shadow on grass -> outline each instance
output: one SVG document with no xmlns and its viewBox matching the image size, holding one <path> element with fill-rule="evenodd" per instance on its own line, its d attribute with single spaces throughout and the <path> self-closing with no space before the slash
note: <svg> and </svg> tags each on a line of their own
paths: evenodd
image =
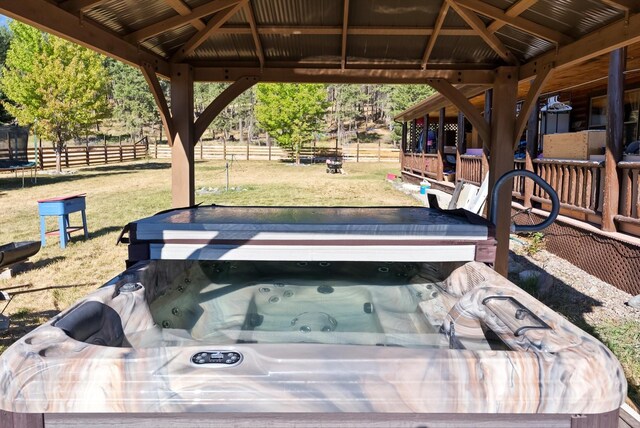
<svg viewBox="0 0 640 428">
<path fill-rule="evenodd" d="M 571 322 L 578 327 L 601 341 L 617 354 L 622 350 L 618 348 L 626 346 L 622 344 L 612 344 L 616 339 L 606 332 L 608 327 L 591 325 L 585 318 L 584 314 L 593 312 L 593 308 L 603 306 L 601 302 L 576 290 L 561 280 L 552 276 L 553 282 L 549 292 L 543 294 L 539 293 L 536 287 L 522 282 L 515 273 L 509 273 L 509 279 L 540 301 L 555 311 L 563 315 Z M 526 257 L 510 252 L 510 257 L 524 269 L 543 273 L 545 271 L 529 261 Z M 640 404 L 640 385 L 631 383 L 628 377 L 628 395 L 636 404 Z M 617 357 L 622 361 L 622 354 Z"/>
<path fill-rule="evenodd" d="M 30 270 L 42 268 L 59 261 L 65 258 L 62 256 L 56 256 L 54 257 L 46 258 L 38 260 L 34 262 L 27 261 L 19 263 L 13 266 L 12 270 L 14 274 L 20 274 L 26 272 Z"/>
<path fill-rule="evenodd" d="M 8 330 L 0 333 L 0 352 L 2 352 L 9 346 L 29 332 L 37 327 L 47 320 L 53 317 L 60 312 L 56 310 L 47 310 L 38 312 L 20 311 L 10 317 L 10 324 Z"/>
<path fill-rule="evenodd" d="M 29 177 L 25 177 L 25 189 L 49 185 L 51 184 L 71 182 L 89 178 L 126 174 L 139 171 L 171 169 L 170 163 L 150 162 L 146 163 L 123 163 L 84 168 L 72 174 L 56 174 L 50 175 L 39 172 L 37 179 L 37 183 L 33 183 Z M 0 182 L 4 191 L 22 189 L 22 181 L 21 177 L 7 177 L 5 178 L 0 176 Z M 1 192 L 0 196 L 2 196 L 7 192 Z"/>
</svg>

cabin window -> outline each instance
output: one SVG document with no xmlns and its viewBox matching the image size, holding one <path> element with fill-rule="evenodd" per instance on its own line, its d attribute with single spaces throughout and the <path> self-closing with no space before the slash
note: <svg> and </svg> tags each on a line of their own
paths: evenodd
<svg viewBox="0 0 640 428">
<path fill-rule="evenodd" d="M 624 102 L 624 124 L 623 141 L 625 146 L 634 141 L 640 139 L 639 117 L 640 105 L 640 89 L 634 89 L 625 91 Z M 606 129 L 607 121 L 607 97 L 606 96 L 592 97 L 591 102 L 589 120 L 589 129 Z"/>
</svg>

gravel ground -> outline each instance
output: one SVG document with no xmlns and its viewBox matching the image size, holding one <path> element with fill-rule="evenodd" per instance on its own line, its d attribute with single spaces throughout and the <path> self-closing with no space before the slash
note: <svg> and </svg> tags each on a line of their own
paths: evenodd
<svg viewBox="0 0 640 428">
<path fill-rule="evenodd" d="M 609 322 L 635 320 L 640 322 L 640 310 L 625 305 L 633 296 L 591 275 L 561 258 L 543 249 L 530 255 L 526 252 L 530 244 L 522 237 L 512 237 L 510 247 L 509 277 L 514 283 L 522 284 L 520 273 L 526 270 L 532 270 L 539 273 L 548 274 L 552 283 L 533 292 L 544 303 L 558 309 L 569 318 L 573 320 L 582 320 L 591 325 Z M 541 278 L 540 283 L 545 280 Z"/>
</svg>

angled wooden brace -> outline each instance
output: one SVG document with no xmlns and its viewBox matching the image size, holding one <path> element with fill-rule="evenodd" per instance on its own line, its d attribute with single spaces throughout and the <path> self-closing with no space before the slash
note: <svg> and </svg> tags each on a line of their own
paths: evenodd
<svg viewBox="0 0 640 428">
<path fill-rule="evenodd" d="M 534 103 L 537 103 L 543 88 L 545 84 L 552 75 L 554 70 L 553 63 L 544 65 L 541 71 L 537 74 L 536 78 L 532 83 L 526 98 L 520 111 L 516 124 L 514 139 L 514 152 L 517 148 L 522 134 L 523 133 L 534 105 Z"/>
<path fill-rule="evenodd" d="M 479 135 L 483 141 L 490 141 L 490 128 L 488 124 L 477 109 L 473 106 L 462 92 L 445 80 L 436 79 L 426 81 L 428 84 L 454 104 L 459 110 L 463 112 L 465 116 L 478 131 Z"/>
<path fill-rule="evenodd" d="M 145 63 L 139 67 L 152 93 L 159 111 L 166 135 L 168 136 L 168 144 L 172 147 L 175 134 L 174 125 L 168 104 L 161 87 L 154 68 L 149 64 Z"/>
<path fill-rule="evenodd" d="M 197 143 L 213 120 L 218 116 L 222 110 L 246 90 L 253 86 L 258 82 L 258 78 L 255 76 L 246 76 L 239 79 L 228 87 L 212 101 L 197 119 L 194 126 L 195 132 L 194 144 Z"/>
</svg>

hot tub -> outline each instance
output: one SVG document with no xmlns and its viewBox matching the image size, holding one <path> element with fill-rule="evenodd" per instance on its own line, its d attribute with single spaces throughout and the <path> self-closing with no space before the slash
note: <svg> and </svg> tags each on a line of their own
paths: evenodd
<svg viewBox="0 0 640 428">
<path fill-rule="evenodd" d="M 212 206 L 172 211 L 129 224 L 129 269 L 10 347 L 0 359 L 0 408 L 8 412 L 33 414 L 47 426 L 68 426 L 72 424 L 156 423 L 164 418 L 186 421 L 187 426 L 264 426 L 373 426 L 479 426 L 617 426 L 618 409 L 626 396 L 626 380 L 618 362 L 606 347 L 490 269 L 495 246 L 491 223 L 463 211 L 448 212 L 419 208 L 236 208 Z"/>
</svg>

